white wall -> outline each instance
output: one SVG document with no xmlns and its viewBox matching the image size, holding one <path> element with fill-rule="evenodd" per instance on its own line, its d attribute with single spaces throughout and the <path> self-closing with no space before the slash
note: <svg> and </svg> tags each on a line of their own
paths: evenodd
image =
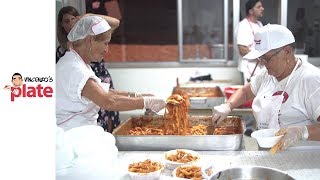
<svg viewBox="0 0 320 180">
<path fill-rule="evenodd" d="M 213 68 L 108 68 L 114 82 L 115 89 L 123 90 L 139 92 L 149 92 L 161 97 L 166 98 L 170 96 L 173 88 L 176 84 L 176 78 L 178 78 L 181 84 L 188 81 L 192 77 L 199 73 L 203 75 L 207 74 L 211 74 L 211 77 L 215 80 L 231 80 L 232 82 L 227 84 L 221 83 L 213 83 L 222 87 L 232 84 L 239 84 L 241 80 L 240 79 L 240 74 L 236 68 L 217 68 L 211 67 Z"/>
</svg>

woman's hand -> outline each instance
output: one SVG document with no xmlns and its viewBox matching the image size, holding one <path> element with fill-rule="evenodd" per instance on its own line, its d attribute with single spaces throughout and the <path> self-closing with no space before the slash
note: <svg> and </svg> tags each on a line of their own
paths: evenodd
<svg viewBox="0 0 320 180">
<path fill-rule="evenodd" d="M 212 120 L 213 124 L 217 123 L 217 124 L 221 122 L 222 120 L 226 118 L 231 111 L 232 110 L 229 103 L 224 103 L 226 104 L 222 104 L 218 106 L 214 106 L 212 110 Z"/>
<path fill-rule="evenodd" d="M 300 141 L 300 140 L 304 140 L 308 139 L 308 129 L 305 127 L 307 126 L 296 126 L 294 127 L 283 128 L 281 129 L 275 134 L 276 136 L 283 135 L 284 135 L 277 144 L 276 144 L 270 149 L 270 153 L 273 154 L 281 150 L 287 149 L 288 147 L 293 145 Z"/>
<path fill-rule="evenodd" d="M 164 100 L 161 98 L 160 98 L 153 96 L 143 96 L 144 102 L 144 109 L 149 109 L 155 112 L 158 112 L 164 108 L 165 108 L 166 104 L 165 100 Z"/>
</svg>

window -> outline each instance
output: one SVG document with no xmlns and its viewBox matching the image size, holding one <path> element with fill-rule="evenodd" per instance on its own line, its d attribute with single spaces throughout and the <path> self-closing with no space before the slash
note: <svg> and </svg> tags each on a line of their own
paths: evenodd
<svg viewBox="0 0 320 180">
<path fill-rule="evenodd" d="M 203 61 L 217 59 L 224 59 L 224 5 L 224 0 L 196 0 L 198 1 L 190 0 L 182 0 L 182 17 L 183 41 L 183 60 L 190 61 Z"/>
<path fill-rule="evenodd" d="M 307 2 L 302 0 L 290 0 L 290 3 L 288 3 L 288 14 L 287 18 L 288 23 L 287 26 L 293 33 L 295 37 L 296 41 L 296 52 L 299 54 L 306 54 L 310 57 L 320 57 L 320 12 L 319 14 L 320 8 L 320 0 L 312 0 Z"/>
<path fill-rule="evenodd" d="M 280 1 L 282 0 L 264 0 L 266 1 L 261 1 L 264 8 L 264 12 L 263 16 L 260 20 L 264 26 L 265 25 L 269 23 L 272 24 L 281 24 L 280 19 L 280 12 L 281 8 Z M 245 5 L 248 0 L 241 0 L 240 3 L 240 18 L 242 19 L 246 17 L 245 6 Z"/>
<path fill-rule="evenodd" d="M 234 44 L 234 28 L 240 20 L 245 17 L 245 4 L 248 0 L 147 0 L 88 0 L 84 1 L 72 0 L 62 0 L 63 6 L 70 5 L 80 9 L 82 13 L 89 12 L 93 2 L 100 1 L 104 9 L 99 13 L 103 13 L 113 16 L 120 16 L 121 20 L 120 26 L 115 32 L 112 38 L 110 45 L 109 53 L 106 57 L 107 62 L 151 62 L 152 65 L 159 66 L 153 62 L 174 62 L 179 65 L 182 62 L 202 62 L 199 64 L 204 66 L 218 62 L 222 62 L 228 66 L 236 66 L 238 54 Z M 265 9 L 264 16 L 260 19 L 264 25 L 268 23 L 282 24 L 288 27 L 293 33 L 297 42 L 296 54 L 306 54 L 309 56 L 308 61 L 316 65 L 320 65 L 320 13 L 320 0 L 311 0 L 307 3 L 303 0 L 267 0 L 269 1 L 261 1 Z M 118 10 L 115 10 L 114 5 L 109 5 L 115 2 L 117 3 Z"/>
<path fill-rule="evenodd" d="M 119 8 L 121 15 L 121 23 L 117 30 L 113 34 L 112 39 L 109 45 L 109 52 L 106 58 L 108 62 L 133 62 L 174 61 L 178 61 L 178 49 L 177 26 L 177 10 L 176 1 L 172 0 L 120 0 L 118 1 L 113 1 L 119 3 Z M 108 5 L 98 8 L 96 12 L 92 11 L 92 3 L 96 2 L 95 0 L 86 2 L 87 12 L 99 13 L 102 14 L 108 14 L 112 9 L 108 9 Z M 103 4 L 105 1 L 101 1 Z"/>
</svg>

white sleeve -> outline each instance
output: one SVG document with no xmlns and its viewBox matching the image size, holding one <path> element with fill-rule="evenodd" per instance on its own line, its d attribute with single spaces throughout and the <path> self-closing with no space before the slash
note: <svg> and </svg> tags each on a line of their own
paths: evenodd
<svg viewBox="0 0 320 180">
<path fill-rule="evenodd" d="M 63 71 L 65 72 L 69 72 L 63 76 L 65 77 L 60 79 L 65 86 L 64 88 L 65 94 L 71 98 L 71 100 L 77 101 L 79 100 L 82 102 L 87 103 L 88 101 L 87 99 L 82 97 L 82 91 L 85 85 L 89 78 L 91 78 L 100 84 L 100 82 L 101 80 L 97 77 L 96 76 L 92 70 L 86 69 L 82 69 L 82 67 L 80 66 L 75 66 L 69 71 Z"/>
<path fill-rule="evenodd" d="M 246 25 L 244 21 L 243 23 L 239 23 L 238 31 L 237 36 L 236 38 L 237 42 L 238 45 L 242 45 L 250 47 L 254 41 L 254 38 L 252 30 L 249 25 L 250 24 Z"/>
<path fill-rule="evenodd" d="M 307 98 L 306 107 L 308 111 L 308 112 L 312 117 L 313 120 L 317 120 L 317 119 L 320 115 L 320 100 L 319 102 L 320 94 L 320 87 L 316 87 L 318 83 L 307 83 L 305 88 L 304 88 L 307 92 L 309 96 Z M 316 82 L 316 80 L 313 81 Z"/>
</svg>

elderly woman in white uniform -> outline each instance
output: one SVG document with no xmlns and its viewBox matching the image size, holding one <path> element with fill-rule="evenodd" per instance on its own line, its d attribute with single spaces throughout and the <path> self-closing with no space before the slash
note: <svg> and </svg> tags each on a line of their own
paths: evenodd
<svg viewBox="0 0 320 180">
<path fill-rule="evenodd" d="M 283 26 L 274 24 L 269 24 L 259 29 L 254 38 L 255 44 L 255 50 L 250 51 L 244 58 L 251 59 L 258 59 L 261 64 L 265 66 L 260 73 L 253 77 L 251 82 L 245 85 L 240 89 L 225 103 L 213 108 L 213 122 L 218 123 L 226 117 L 233 109 L 250 100 L 253 100 L 252 108 L 258 129 L 269 128 L 283 128 L 282 132 L 286 134 L 281 141 L 283 150 L 299 140 L 320 140 L 320 130 L 319 126 L 320 116 L 320 70 L 316 67 L 307 62 L 295 57 L 294 52 L 295 48 L 294 44 L 295 40 L 293 35 L 290 30 Z"/>
<path fill-rule="evenodd" d="M 59 61 L 56 66 L 56 111 L 57 125 L 65 130 L 84 125 L 93 125 L 97 124 L 97 119 L 99 107 L 111 111 L 125 111 L 145 108 L 157 112 L 164 108 L 166 103 L 163 99 L 152 96 L 138 96 L 137 93 L 132 93 L 114 90 L 109 89 L 109 84 L 102 83 L 100 79 L 95 75 L 90 66 L 90 63 L 94 60 L 101 60 L 108 49 L 108 44 L 111 39 L 111 28 L 107 21 L 98 16 L 88 16 L 80 19 L 74 26 L 68 35 L 68 39 L 71 43 L 72 48 Z"/>
</svg>

